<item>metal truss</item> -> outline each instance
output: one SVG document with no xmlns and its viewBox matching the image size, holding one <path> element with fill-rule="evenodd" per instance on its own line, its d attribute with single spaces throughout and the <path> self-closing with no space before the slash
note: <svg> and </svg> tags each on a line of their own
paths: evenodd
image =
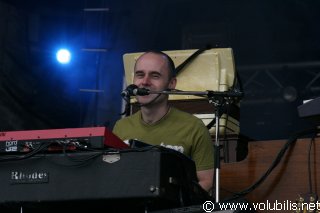
<svg viewBox="0 0 320 213">
<path fill-rule="evenodd" d="M 246 103 L 257 104 L 262 104 L 268 102 L 279 103 L 292 102 L 298 99 L 311 99 L 320 96 L 320 61 L 316 61 L 312 62 L 289 63 L 277 64 L 256 65 L 248 66 L 241 66 L 237 68 L 245 94 Z"/>
</svg>

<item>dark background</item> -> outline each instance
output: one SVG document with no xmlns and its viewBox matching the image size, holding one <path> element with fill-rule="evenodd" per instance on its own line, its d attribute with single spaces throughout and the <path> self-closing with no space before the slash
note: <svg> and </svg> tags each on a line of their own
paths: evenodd
<svg viewBox="0 0 320 213">
<path fill-rule="evenodd" d="M 139 52 L 151 49 L 170 50 L 201 48 L 207 45 L 215 47 L 229 47 L 233 48 L 236 67 L 246 95 L 241 102 L 241 115 L 240 124 L 242 134 L 257 140 L 287 138 L 295 132 L 311 126 L 309 122 L 299 118 L 297 108 L 305 100 L 320 96 L 320 29 L 318 23 L 320 19 L 320 0 L 196 0 L 99 0 L 94 1 L 74 0 L 0 0 L 0 131 L 35 129 L 64 128 L 105 125 L 111 128 L 116 120 L 120 118 L 121 102 L 120 93 L 123 87 L 123 69 L 122 54 L 130 52 Z M 55 52 L 59 46 L 70 47 L 74 52 L 72 63 L 66 66 L 58 65 L 55 61 Z M 89 12 L 83 8 L 108 8 L 107 11 Z M 91 47 L 101 51 L 88 51 Z"/>
</svg>

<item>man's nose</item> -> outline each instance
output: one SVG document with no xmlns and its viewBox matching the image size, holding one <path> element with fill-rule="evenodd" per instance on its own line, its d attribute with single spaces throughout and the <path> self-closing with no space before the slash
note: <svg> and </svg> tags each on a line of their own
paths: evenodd
<svg viewBox="0 0 320 213">
<path fill-rule="evenodd" d="M 147 76 L 145 76 L 142 80 L 142 85 L 150 85 L 150 78 Z"/>
</svg>

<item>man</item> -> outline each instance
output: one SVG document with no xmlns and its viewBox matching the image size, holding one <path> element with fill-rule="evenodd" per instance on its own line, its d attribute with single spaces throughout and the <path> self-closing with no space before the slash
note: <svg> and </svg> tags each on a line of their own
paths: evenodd
<svg viewBox="0 0 320 213">
<path fill-rule="evenodd" d="M 212 188 L 213 172 L 213 147 L 209 132 L 201 120 L 192 115 L 169 106 L 168 101 L 168 95 L 162 94 L 150 94 L 146 96 L 136 96 L 137 100 L 140 105 L 141 110 L 130 116 L 116 122 L 113 132 L 123 140 L 136 139 L 152 145 L 159 145 L 174 149 L 192 158 L 195 162 L 198 180 L 201 187 L 208 191 Z M 168 89 L 175 89 L 177 81 L 175 74 L 175 68 L 172 59 L 167 55 L 162 52 L 151 51 L 145 53 L 138 58 L 134 68 L 134 76 L 133 83 L 140 88 L 146 88 L 152 91 L 162 91 Z"/>
</svg>

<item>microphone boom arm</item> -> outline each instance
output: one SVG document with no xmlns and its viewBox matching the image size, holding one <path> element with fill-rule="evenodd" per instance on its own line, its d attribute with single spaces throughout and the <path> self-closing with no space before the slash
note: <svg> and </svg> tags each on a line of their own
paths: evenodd
<svg viewBox="0 0 320 213">
<path fill-rule="evenodd" d="M 165 90 L 161 91 L 148 91 L 149 94 L 159 94 L 178 95 L 192 95 L 204 97 L 208 97 L 210 99 L 214 97 L 233 98 L 231 97 L 240 98 L 243 96 L 243 93 L 238 91 L 221 91 L 223 92 L 217 91 L 208 90 L 206 91 L 190 91 L 172 90 Z"/>
</svg>

